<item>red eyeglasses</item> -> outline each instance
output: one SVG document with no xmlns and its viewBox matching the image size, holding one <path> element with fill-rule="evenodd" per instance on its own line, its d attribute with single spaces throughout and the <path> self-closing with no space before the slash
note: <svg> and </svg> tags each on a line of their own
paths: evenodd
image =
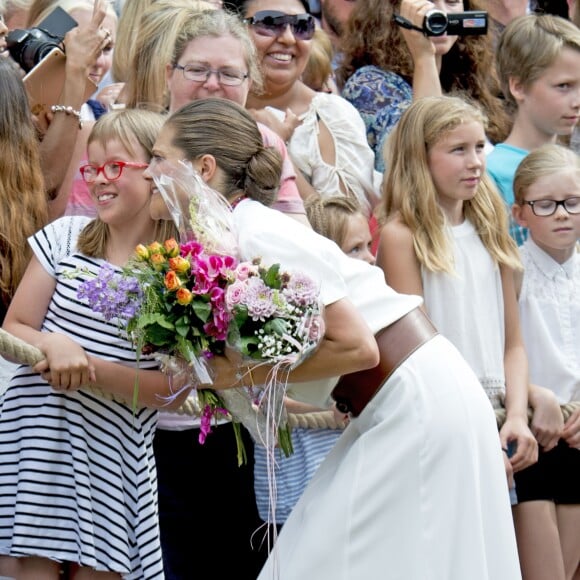
<svg viewBox="0 0 580 580">
<path fill-rule="evenodd" d="M 83 179 L 86 183 L 94 183 L 97 179 L 99 174 L 102 172 L 105 178 L 109 181 L 114 181 L 120 178 L 125 167 L 144 169 L 148 167 L 147 163 L 132 162 L 116 161 L 112 161 L 100 166 L 89 164 L 80 167 L 80 171 Z"/>
</svg>

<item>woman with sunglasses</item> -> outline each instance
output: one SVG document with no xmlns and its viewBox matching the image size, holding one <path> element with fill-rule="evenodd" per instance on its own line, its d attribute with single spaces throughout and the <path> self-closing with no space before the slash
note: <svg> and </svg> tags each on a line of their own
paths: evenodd
<svg viewBox="0 0 580 580">
<path fill-rule="evenodd" d="M 366 140 L 364 124 L 357 111 L 340 96 L 315 92 L 302 82 L 301 77 L 307 64 L 315 28 L 315 18 L 308 13 L 308 3 L 304 0 L 231 0 L 224 6 L 235 10 L 245 19 L 258 52 L 264 83 L 263 91 L 250 90 L 247 105 L 259 121 L 264 121 L 277 130 L 288 111 L 297 116 L 301 123 L 289 134 L 280 133 L 287 141 L 290 153 L 295 165 L 306 177 L 316 191 L 324 197 L 343 194 L 356 196 L 368 215 L 376 202 L 382 176 L 373 170 L 373 155 Z"/>
</svg>

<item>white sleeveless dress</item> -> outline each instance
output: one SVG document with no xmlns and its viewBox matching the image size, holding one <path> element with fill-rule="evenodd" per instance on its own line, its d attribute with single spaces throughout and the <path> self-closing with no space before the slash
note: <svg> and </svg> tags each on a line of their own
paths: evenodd
<svg viewBox="0 0 580 580">
<path fill-rule="evenodd" d="M 504 305 L 500 272 L 471 223 L 466 219 L 462 224 L 449 228 L 453 243 L 455 266 L 453 274 L 430 272 L 423 268 L 421 273 L 426 311 L 440 333 L 453 343 L 473 369 L 494 408 L 498 408 L 505 393 L 504 353 L 505 339 Z"/>
</svg>

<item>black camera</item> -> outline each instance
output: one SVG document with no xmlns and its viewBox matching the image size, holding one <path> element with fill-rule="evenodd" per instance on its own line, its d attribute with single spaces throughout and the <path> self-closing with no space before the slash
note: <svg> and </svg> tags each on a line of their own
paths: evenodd
<svg viewBox="0 0 580 580">
<path fill-rule="evenodd" d="M 441 36 L 445 34 L 452 36 L 482 35 L 487 33 L 488 25 L 488 15 L 486 11 L 469 11 L 457 13 L 446 13 L 437 9 L 433 9 L 428 11 L 425 17 L 421 28 L 414 25 L 407 19 L 397 14 L 393 14 L 393 19 L 398 26 L 411 30 L 416 30 L 428 36 Z"/>
<path fill-rule="evenodd" d="M 36 27 L 28 29 L 16 29 L 10 32 L 6 37 L 7 48 L 13 60 L 17 62 L 24 71 L 28 72 L 55 48 L 62 49 L 62 44 L 65 34 L 78 24 L 63 8 L 57 7 Z"/>
<path fill-rule="evenodd" d="M 451 36 L 482 35 L 487 33 L 488 24 L 487 11 L 469 11 L 457 13 L 446 13 L 440 10 L 434 9 L 426 13 L 423 24 L 423 31 L 426 36 L 440 36 L 444 34 Z"/>
</svg>

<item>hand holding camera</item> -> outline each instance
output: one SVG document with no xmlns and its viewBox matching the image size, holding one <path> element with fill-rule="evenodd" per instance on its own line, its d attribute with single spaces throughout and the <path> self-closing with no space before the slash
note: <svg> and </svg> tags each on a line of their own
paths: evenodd
<svg viewBox="0 0 580 580">
<path fill-rule="evenodd" d="M 407 17 L 403 14 L 405 6 L 401 6 L 401 14 L 393 14 L 393 21 L 403 29 L 418 31 L 429 37 L 435 37 L 444 35 L 453 36 L 480 35 L 487 33 L 488 25 L 488 16 L 486 11 L 476 10 L 461 12 L 446 12 L 433 7 L 431 2 L 414 3 L 417 12 Z M 417 25 L 411 16 L 418 16 L 422 25 Z"/>
</svg>

